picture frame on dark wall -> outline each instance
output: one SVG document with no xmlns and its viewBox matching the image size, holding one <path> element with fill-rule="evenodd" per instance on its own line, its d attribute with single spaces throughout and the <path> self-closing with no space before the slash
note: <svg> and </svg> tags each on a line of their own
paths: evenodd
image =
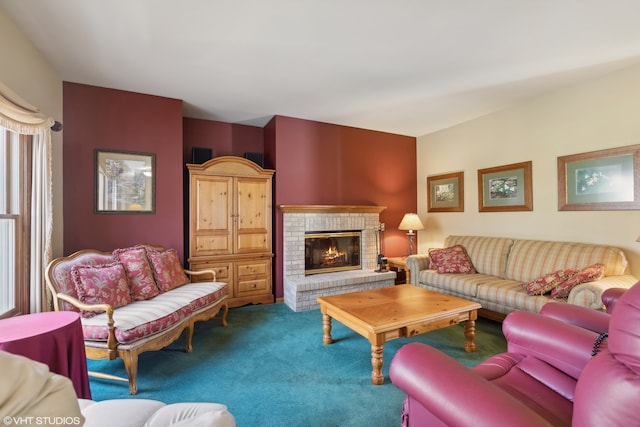
<svg viewBox="0 0 640 427">
<path fill-rule="evenodd" d="M 464 212 L 464 171 L 445 174 L 429 176 L 427 177 L 428 201 L 428 212 Z"/>
<path fill-rule="evenodd" d="M 119 151 L 95 150 L 95 213 L 131 213 L 142 214 L 155 213 L 155 154 Z"/>
<path fill-rule="evenodd" d="M 478 170 L 478 190 L 479 212 L 498 212 L 533 211 L 532 184 L 532 161 L 523 162 L 488 168 Z"/>
<path fill-rule="evenodd" d="M 613 210 L 640 210 L 640 144 L 628 146 L 615 148 L 558 157 L 558 211 Z"/>
</svg>

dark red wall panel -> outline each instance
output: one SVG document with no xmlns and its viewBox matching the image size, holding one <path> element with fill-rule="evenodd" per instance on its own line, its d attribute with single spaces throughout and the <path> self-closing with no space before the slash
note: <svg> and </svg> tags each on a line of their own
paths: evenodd
<svg viewBox="0 0 640 427">
<path fill-rule="evenodd" d="M 408 251 L 405 233 L 396 229 L 405 212 L 417 212 L 416 196 L 417 192 L 416 139 L 411 137 L 280 116 L 276 116 L 265 128 L 265 142 L 266 158 L 275 162 L 275 206 L 292 204 L 347 205 L 375 205 L 388 207 L 380 214 L 381 222 L 385 223 L 384 250 L 387 256 L 405 255 Z M 274 284 L 277 298 L 283 297 L 282 264 L 282 214 L 276 207 L 275 214 L 274 236 L 275 264 Z"/>
<path fill-rule="evenodd" d="M 64 182 L 64 250 L 67 254 L 81 249 L 92 248 L 106 251 L 140 243 L 152 243 L 174 248 L 183 256 L 183 186 L 182 101 L 178 100 L 122 91 L 64 82 L 63 88 L 64 112 L 63 178 Z M 94 155 L 96 149 L 155 153 L 156 173 L 155 214 L 101 214 L 94 212 L 94 196 L 95 176 Z"/>
<path fill-rule="evenodd" d="M 179 100 L 64 82 L 64 246 L 66 254 L 85 248 L 93 248 L 107 251 L 139 243 L 153 243 L 176 248 L 183 259 L 187 246 L 186 238 L 187 196 L 185 163 L 190 162 L 193 147 L 211 148 L 214 156 L 232 155 L 243 156 L 245 152 L 263 152 L 265 168 L 276 169 L 274 180 L 274 288 L 277 299 L 283 296 L 282 271 L 282 215 L 277 206 L 284 204 L 371 205 L 387 206 L 380 219 L 386 224 L 383 252 L 390 257 L 407 253 L 407 236 L 396 228 L 405 212 L 416 212 L 416 138 L 281 116 L 274 117 L 264 128 L 182 117 L 182 102 Z M 117 150 L 152 153 L 156 154 L 156 210 L 154 214 L 98 214 L 94 212 L 94 153 L 96 149 Z"/>
<path fill-rule="evenodd" d="M 195 147 L 211 149 L 213 157 L 226 156 L 238 156 L 243 157 L 246 152 L 263 152 L 263 129 L 258 127 L 245 125 L 190 118 L 184 118 L 184 154 L 185 162 L 190 162 L 192 159 L 192 149 Z"/>
</svg>

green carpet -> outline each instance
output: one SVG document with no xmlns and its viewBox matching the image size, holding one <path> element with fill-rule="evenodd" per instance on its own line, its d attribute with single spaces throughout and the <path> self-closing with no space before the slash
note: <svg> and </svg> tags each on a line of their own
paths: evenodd
<svg viewBox="0 0 640 427">
<path fill-rule="evenodd" d="M 296 313 L 283 304 L 239 307 L 229 311 L 227 327 L 222 327 L 219 320 L 198 323 L 193 337 L 193 353 L 183 353 L 184 336 L 163 351 L 142 353 L 139 360 L 138 395 L 130 397 L 126 383 L 91 378 L 91 389 L 94 400 L 118 398 L 137 398 L 156 399 L 169 403 L 185 401 L 206 401 L 224 403 L 234 416 L 239 427 L 296 426 L 398 426 L 404 394 L 394 387 L 388 376 L 388 368 L 395 351 L 408 342 L 419 341 L 436 347 L 470 367 L 496 353 L 505 351 L 506 347 L 500 324 L 484 319 L 476 321 L 476 353 L 466 353 L 463 348 L 465 327 L 458 325 L 410 338 L 390 341 L 384 345 L 384 385 L 376 386 L 371 383 L 370 343 L 334 319 L 332 333 L 333 345 L 322 344 L 322 320 L 319 310 Z M 90 361 L 88 368 L 125 377 L 122 361 Z"/>
</svg>

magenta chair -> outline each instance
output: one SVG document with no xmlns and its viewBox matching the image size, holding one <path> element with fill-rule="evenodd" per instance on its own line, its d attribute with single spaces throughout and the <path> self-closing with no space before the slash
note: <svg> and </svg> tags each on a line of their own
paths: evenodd
<svg viewBox="0 0 640 427">
<path fill-rule="evenodd" d="M 491 357 L 470 370 L 437 349 L 420 343 L 407 344 L 396 353 L 390 365 L 390 377 L 395 386 L 407 394 L 402 410 L 402 425 L 406 427 L 429 426 L 581 426 L 640 426 L 640 289 L 639 282 L 615 300 L 615 308 L 608 314 L 563 303 L 551 303 L 544 307 L 540 314 L 518 311 L 509 314 L 503 323 L 503 331 L 508 343 L 507 352 Z"/>
</svg>

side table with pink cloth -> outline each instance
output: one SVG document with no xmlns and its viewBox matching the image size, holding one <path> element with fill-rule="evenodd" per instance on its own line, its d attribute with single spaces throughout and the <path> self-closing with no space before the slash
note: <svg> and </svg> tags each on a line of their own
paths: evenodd
<svg viewBox="0 0 640 427">
<path fill-rule="evenodd" d="M 62 311 L 60 312 L 46 312 L 23 315 L 4 319 L 0 319 L 0 350 L 24 356 L 36 361 L 47 364 L 51 371 L 70 378 L 76 391 L 78 398 L 91 399 L 91 395 L 88 377 L 87 363 L 81 322 L 78 312 Z"/>
</svg>

